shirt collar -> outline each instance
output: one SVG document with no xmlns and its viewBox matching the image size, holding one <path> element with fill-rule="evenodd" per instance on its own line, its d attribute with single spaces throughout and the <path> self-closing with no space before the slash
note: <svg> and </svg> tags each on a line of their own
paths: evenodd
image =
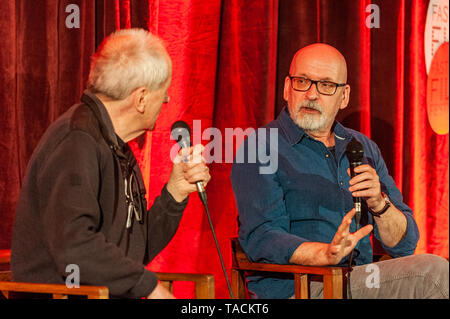
<svg viewBox="0 0 450 319">
<path fill-rule="evenodd" d="M 300 142 L 308 134 L 294 122 L 290 116 L 288 108 L 285 106 L 278 116 L 277 120 L 288 141 L 292 146 Z M 332 128 L 336 139 L 344 141 L 345 140 L 350 141 L 352 137 L 351 133 L 340 123 L 337 121 L 335 121 Z"/>
</svg>

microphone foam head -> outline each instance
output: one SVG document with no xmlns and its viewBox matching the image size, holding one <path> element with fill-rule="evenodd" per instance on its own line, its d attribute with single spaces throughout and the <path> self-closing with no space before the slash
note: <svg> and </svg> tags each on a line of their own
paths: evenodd
<svg viewBox="0 0 450 319">
<path fill-rule="evenodd" d="M 189 126 L 186 122 L 182 121 L 177 121 L 172 125 L 171 130 L 171 135 L 174 140 L 179 144 L 181 148 L 186 148 L 191 146 L 190 138 L 191 130 Z"/>
<path fill-rule="evenodd" d="M 346 150 L 346 154 L 350 162 L 362 162 L 364 151 L 362 144 L 358 142 L 354 137 L 347 146 Z"/>
</svg>

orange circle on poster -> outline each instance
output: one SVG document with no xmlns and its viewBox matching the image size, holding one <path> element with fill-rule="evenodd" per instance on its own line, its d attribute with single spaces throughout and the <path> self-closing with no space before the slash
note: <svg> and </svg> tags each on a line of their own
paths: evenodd
<svg viewBox="0 0 450 319">
<path fill-rule="evenodd" d="M 427 111 L 429 123 L 434 131 L 438 134 L 443 135 L 449 133 L 449 42 L 445 42 L 439 47 L 434 56 L 431 64 L 427 82 Z"/>
</svg>

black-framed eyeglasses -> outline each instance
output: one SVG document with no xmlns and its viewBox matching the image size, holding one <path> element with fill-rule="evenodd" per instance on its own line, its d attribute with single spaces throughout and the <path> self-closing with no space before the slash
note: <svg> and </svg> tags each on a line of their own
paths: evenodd
<svg viewBox="0 0 450 319">
<path fill-rule="evenodd" d="M 299 76 L 293 76 L 289 75 L 290 80 L 292 89 L 296 91 L 305 92 L 309 90 L 313 84 L 315 84 L 318 92 L 321 94 L 330 96 L 336 93 L 338 87 L 342 87 L 346 85 L 346 83 L 336 83 L 331 81 L 327 81 L 323 80 L 315 81 L 305 77 Z"/>
</svg>

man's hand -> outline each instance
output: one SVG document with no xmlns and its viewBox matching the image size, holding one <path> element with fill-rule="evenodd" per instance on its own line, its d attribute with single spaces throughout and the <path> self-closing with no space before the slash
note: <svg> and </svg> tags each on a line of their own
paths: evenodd
<svg viewBox="0 0 450 319">
<path fill-rule="evenodd" d="M 326 257 L 328 261 L 329 265 L 335 265 L 337 264 L 354 249 L 359 240 L 368 235 L 373 229 L 373 225 L 367 225 L 354 233 L 350 233 L 349 229 L 352 219 L 356 212 L 355 209 L 353 209 L 345 215 L 332 241 L 328 246 L 326 253 Z"/>
<path fill-rule="evenodd" d="M 382 210 L 386 204 L 381 192 L 381 186 L 377 172 L 369 165 L 365 164 L 355 168 L 355 173 L 359 173 L 349 181 L 350 185 L 349 190 L 354 197 L 362 197 L 366 201 L 368 208 L 375 212 L 378 212 Z M 392 204 L 391 205 L 388 210 L 380 217 L 374 217 L 382 241 L 385 246 L 390 247 L 396 246 L 405 234 L 407 226 L 407 221 L 405 215 Z M 350 168 L 347 171 L 350 176 Z"/>
<path fill-rule="evenodd" d="M 353 250 L 359 240 L 369 234 L 373 229 L 373 225 L 368 225 L 360 229 L 354 233 L 350 233 L 349 229 L 352 219 L 356 212 L 355 209 L 353 209 L 345 215 L 331 243 L 330 244 L 319 242 L 306 242 L 297 247 L 290 259 L 289 262 L 292 263 L 309 266 L 323 266 L 336 265 Z"/>
<path fill-rule="evenodd" d="M 170 292 L 159 283 L 158 283 L 154 290 L 150 294 L 147 298 L 148 299 L 176 299 Z"/>
<path fill-rule="evenodd" d="M 195 146 L 185 149 L 181 149 L 176 157 L 173 161 L 173 168 L 167 185 L 167 189 L 177 202 L 181 202 L 191 193 L 197 191 L 196 182 L 202 181 L 205 188 L 211 178 L 208 167 L 206 165 L 202 153 L 204 149 L 203 145 L 199 144 Z"/>
<path fill-rule="evenodd" d="M 353 197 L 359 197 L 364 198 L 368 206 L 368 208 L 374 211 L 379 211 L 384 208 L 385 202 L 381 192 L 381 186 L 378 175 L 375 169 L 369 165 L 363 164 L 364 165 L 357 166 L 354 170 L 357 175 L 350 179 L 349 183 L 350 185 L 349 190 L 352 194 Z M 346 171 L 350 176 L 350 168 Z"/>
</svg>

